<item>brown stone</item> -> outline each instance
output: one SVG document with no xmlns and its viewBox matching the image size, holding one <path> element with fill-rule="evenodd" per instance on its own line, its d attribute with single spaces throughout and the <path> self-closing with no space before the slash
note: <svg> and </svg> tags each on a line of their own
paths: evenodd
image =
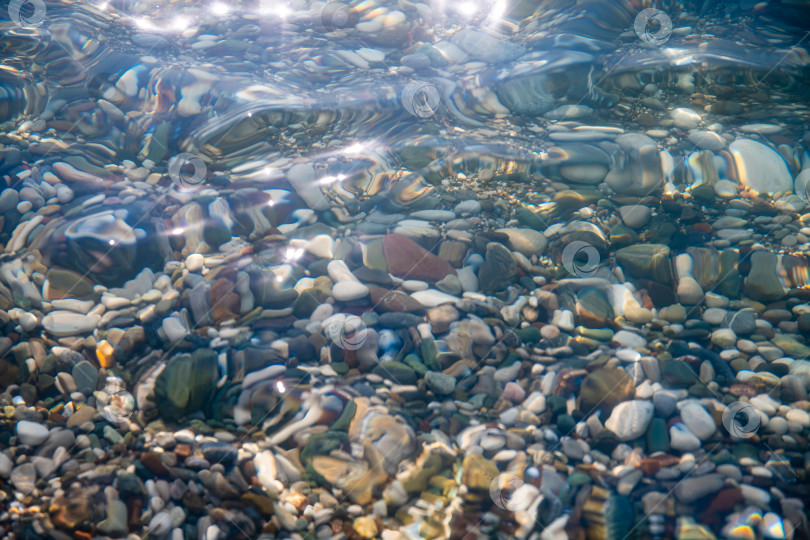
<svg viewBox="0 0 810 540">
<path fill-rule="evenodd" d="M 212 313 L 216 322 L 220 322 L 229 319 L 238 317 L 240 306 L 240 298 L 234 291 L 234 284 L 228 279 L 223 277 L 216 280 L 211 288 L 211 307 Z"/>
<path fill-rule="evenodd" d="M 272 517 L 274 508 L 273 502 L 270 498 L 264 495 L 253 492 L 247 492 L 240 497 L 243 504 L 252 506 L 264 517 Z"/>
<path fill-rule="evenodd" d="M 383 239 L 383 253 L 386 263 L 388 272 L 400 278 L 420 280 L 435 282 L 440 280 L 449 274 L 455 274 L 455 271 L 449 263 L 426 250 L 409 238 L 398 234 L 388 234 Z"/>
<path fill-rule="evenodd" d="M 420 303 L 407 294 L 400 291 L 395 291 L 389 290 L 373 285 L 367 285 L 369 289 L 372 303 L 375 311 L 380 312 L 421 312 L 425 308 Z"/>
<path fill-rule="evenodd" d="M 73 531 L 91 518 L 91 512 L 87 497 L 80 495 L 81 496 L 62 497 L 58 497 L 53 500 L 49 509 L 54 526 L 64 530 Z"/>
<path fill-rule="evenodd" d="M 160 455 L 154 452 L 145 452 L 141 454 L 140 459 L 141 463 L 149 470 L 156 475 L 168 475 L 169 471 L 163 463 L 160 457 Z"/>
</svg>

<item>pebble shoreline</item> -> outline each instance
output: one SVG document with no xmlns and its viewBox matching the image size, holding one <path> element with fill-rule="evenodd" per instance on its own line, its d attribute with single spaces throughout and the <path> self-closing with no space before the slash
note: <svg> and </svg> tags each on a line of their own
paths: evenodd
<svg viewBox="0 0 810 540">
<path fill-rule="evenodd" d="M 4 241 L 0 268 L 0 530 L 7 538 L 382 538 L 697 539 L 790 540 L 809 537 L 806 505 L 810 499 L 810 181 L 804 108 L 790 118 L 733 120 L 728 88 L 684 72 L 659 85 L 632 79 L 623 100 L 560 105 L 544 86 L 548 72 L 505 80 L 493 91 L 451 111 L 461 121 L 485 112 L 499 130 L 532 133 L 531 153 L 483 155 L 474 143 L 463 151 L 428 130 L 384 158 L 370 151 L 364 172 L 344 182 L 333 174 L 340 160 L 313 165 L 306 151 L 347 146 L 350 138 L 335 127 L 306 149 L 309 132 L 342 120 L 334 111 L 297 111 L 281 119 L 257 109 L 256 132 L 290 131 L 296 137 L 278 138 L 260 178 L 239 168 L 225 149 L 260 144 L 238 129 L 222 133 L 221 125 L 244 125 L 241 110 L 199 122 L 182 146 L 206 156 L 204 176 L 178 181 L 167 154 L 172 135 L 166 126 L 137 133 L 134 151 L 101 164 L 91 144 L 97 126 L 88 120 L 78 137 L 62 126 L 77 113 L 52 101 L 39 119 L 4 123 L 0 143 L 0 232 Z M 471 77 L 489 63 L 514 61 L 531 72 L 525 45 L 466 29 L 430 44 L 414 44 L 389 72 L 403 76 L 466 67 Z M 381 72 L 391 46 L 412 30 L 403 11 L 363 11 L 355 28 L 378 46 L 329 53 L 333 65 Z M 134 121 L 148 92 L 141 74 L 161 67 L 147 58 L 93 98 L 112 126 Z M 214 74 L 187 68 L 173 120 L 209 113 Z M 180 35 L 184 52 L 228 50 L 255 29 L 234 36 Z M 130 38 L 140 45 L 168 47 L 158 35 L 140 31 Z M 579 51 L 568 51 L 559 64 L 577 74 Z M 631 115 L 625 130 L 616 126 L 619 113 Z M 516 128 L 504 118 L 532 118 Z"/>
</svg>

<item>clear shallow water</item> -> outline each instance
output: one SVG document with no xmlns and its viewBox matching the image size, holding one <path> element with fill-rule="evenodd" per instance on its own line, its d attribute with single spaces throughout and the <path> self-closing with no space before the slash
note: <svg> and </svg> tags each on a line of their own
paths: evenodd
<svg viewBox="0 0 810 540">
<path fill-rule="evenodd" d="M 0 30 L 0 234 L 4 247 L 0 269 L 1 523 L 6 537 L 267 537 L 806 538 L 810 307 L 807 70 L 807 4 L 800 2 L 653 4 L 622 2 L 462 3 L 270 3 L 12 2 Z"/>
</svg>

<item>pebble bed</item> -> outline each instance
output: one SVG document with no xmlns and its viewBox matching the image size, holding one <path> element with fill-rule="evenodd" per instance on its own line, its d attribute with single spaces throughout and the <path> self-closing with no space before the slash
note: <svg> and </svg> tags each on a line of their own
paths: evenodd
<svg viewBox="0 0 810 540">
<path fill-rule="evenodd" d="M 544 105 L 522 129 L 541 140 L 529 158 L 450 151 L 423 133 L 398 151 L 399 168 L 370 156 L 370 173 L 340 183 L 328 166 L 312 165 L 301 145 L 315 131 L 324 150 L 352 140 L 345 132 L 317 133 L 317 126 L 336 119 L 331 111 L 300 112 L 282 128 L 302 139 L 282 141 L 269 162 L 271 181 L 234 171 L 228 152 L 204 154 L 217 144 L 238 156 L 253 134 L 215 131 L 226 121 L 210 112 L 211 75 L 189 68 L 175 112 L 181 119 L 211 113 L 184 145 L 206 156 L 198 183 L 172 170 L 168 127 L 141 133 L 104 165 L 90 143 L 101 120 L 85 123 L 77 136 L 66 123 L 80 113 L 51 103 L 37 120 L 6 120 L 0 139 L 0 446 L 0 531 L 4 538 L 194 538 L 210 540 L 245 538 L 450 538 L 791 540 L 810 537 L 806 508 L 810 498 L 810 139 L 807 106 L 779 118 L 735 121 L 726 88 L 686 73 L 659 83 L 629 84 L 620 103 Z M 377 44 L 338 55 L 353 69 L 370 69 L 392 53 L 386 48 L 412 28 L 402 11 L 361 12 L 356 26 Z M 482 63 L 526 62 L 524 45 L 464 29 L 429 46 Z M 130 70 L 91 102 L 113 126 L 135 121 L 146 90 L 140 70 Z M 476 112 L 516 118 L 544 94 L 519 79 L 478 102 Z M 447 69 L 422 41 L 397 59 L 400 70 Z M 209 34 L 182 36 L 189 52 L 235 47 L 231 30 L 226 39 Z M 142 33 L 134 41 L 156 47 L 156 34 Z M 279 127 L 261 113 L 257 131 Z M 689 35 L 686 14 L 675 34 Z M 159 71 L 147 58 L 140 68 Z"/>
</svg>

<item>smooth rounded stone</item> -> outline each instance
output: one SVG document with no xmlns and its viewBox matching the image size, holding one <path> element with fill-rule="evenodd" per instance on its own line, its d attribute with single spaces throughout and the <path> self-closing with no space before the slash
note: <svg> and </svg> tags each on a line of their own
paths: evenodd
<svg viewBox="0 0 810 540">
<path fill-rule="evenodd" d="M 769 433 L 773 433 L 779 435 L 783 435 L 787 433 L 789 429 L 789 425 L 787 420 L 785 418 L 777 416 L 770 419 L 767 424 L 766 429 Z"/>
<path fill-rule="evenodd" d="M 74 194 L 73 190 L 66 186 L 61 186 L 56 189 L 56 195 L 58 200 L 61 204 L 65 204 L 69 202 L 74 199 Z"/>
<path fill-rule="evenodd" d="M 10 482 L 17 490 L 26 495 L 34 491 L 37 477 L 36 469 L 34 464 L 30 462 L 26 462 L 14 468 L 10 476 Z"/>
<path fill-rule="evenodd" d="M 728 180 L 720 180 L 715 183 L 714 188 L 715 192 L 718 197 L 725 199 L 730 199 L 736 197 L 738 193 L 738 187 L 735 183 Z"/>
<path fill-rule="evenodd" d="M 678 500 L 684 503 L 691 503 L 716 492 L 723 488 L 725 483 L 725 479 L 722 475 L 715 473 L 699 476 L 693 476 L 685 478 L 676 484 L 675 489 L 675 495 Z"/>
<path fill-rule="evenodd" d="M 0 478 L 8 478 L 13 470 L 13 463 L 9 457 L 4 453 L 0 451 Z"/>
<path fill-rule="evenodd" d="M 634 440 L 640 437 L 645 433 L 654 413 L 654 406 L 650 401 L 632 400 L 618 404 L 613 410 L 609 418 L 604 424 L 606 428 L 614 433 L 620 441 L 624 442 Z"/>
<path fill-rule="evenodd" d="M 746 309 L 731 313 L 727 313 L 722 323 L 727 326 L 738 336 L 746 336 L 756 332 L 757 327 L 756 320 L 756 315 L 754 311 L 750 309 Z"/>
<path fill-rule="evenodd" d="M 425 375 L 425 383 L 430 390 L 439 395 L 447 395 L 452 393 L 456 384 L 456 379 L 449 375 L 440 372 L 428 371 Z"/>
<path fill-rule="evenodd" d="M 334 282 L 351 281 L 359 283 L 359 281 L 350 270 L 344 261 L 339 259 L 331 260 L 327 265 L 327 272 L 330 278 Z"/>
<path fill-rule="evenodd" d="M 453 34 L 452 44 L 468 54 L 473 59 L 493 64 L 500 64 L 514 60 L 525 53 L 526 49 L 523 45 L 504 38 L 494 36 L 472 28 L 465 28 Z"/>
<path fill-rule="evenodd" d="M 7 212 L 13 208 L 16 208 L 20 200 L 19 193 L 16 189 L 10 188 L 6 188 L 0 192 L 0 213 L 4 213 Z"/>
<path fill-rule="evenodd" d="M 713 419 L 707 410 L 699 402 L 691 402 L 684 405 L 680 408 L 680 415 L 684 423 L 691 432 L 701 440 L 705 440 L 711 437 L 716 431 L 716 425 Z"/>
<path fill-rule="evenodd" d="M 810 413 L 804 410 L 796 408 L 791 408 L 785 415 L 786 421 L 795 423 L 805 428 L 810 427 Z"/>
<path fill-rule="evenodd" d="M 686 321 L 687 315 L 685 307 L 680 304 L 675 304 L 659 309 L 659 316 L 661 319 L 671 323 L 682 323 Z"/>
<path fill-rule="evenodd" d="M 202 270 L 204 266 L 204 256 L 198 253 L 193 253 L 188 256 L 185 261 L 185 265 L 187 270 L 191 272 L 198 272 Z"/>
<path fill-rule="evenodd" d="M 445 293 L 456 296 L 460 296 L 464 291 L 463 285 L 457 276 L 452 274 L 447 276 L 436 282 L 436 288 Z"/>
<path fill-rule="evenodd" d="M 68 418 L 66 425 L 68 428 L 72 428 L 80 426 L 86 422 L 92 421 L 97 411 L 93 406 L 86 405 L 81 407 Z"/>
<path fill-rule="evenodd" d="M 700 148 L 703 149 L 715 151 L 722 150 L 726 145 L 726 140 L 721 136 L 713 131 L 703 130 L 694 130 L 689 133 L 688 139 L 691 143 Z"/>
<path fill-rule="evenodd" d="M 634 348 L 646 347 L 647 343 L 644 337 L 632 332 L 624 330 L 620 330 L 612 336 L 611 341 L 619 344 L 623 347 Z"/>
<path fill-rule="evenodd" d="M 702 119 L 700 115 L 694 110 L 686 108 L 676 108 L 670 112 L 670 116 L 672 119 L 675 126 L 684 129 L 694 129 L 701 123 Z"/>
<path fill-rule="evenodd" d="M 482 209 L 480 201 L 475 200 L 468 200 L 458 203 L 454 208 L 454 214 L 461 216 L 467 216 L 476 215 L 480 213 Z"/>
<path fill-rule="evenodd" d="M 733 330 L 729 328 L 721 328 L 712 332 L 711 337 L 711 343 L 723 349 L 733 348 L 737 341 L 737 337 Z"/>
<path fill-rule="evenodd" d="M 170 342 L 176 342 L 185 338 L 188 334 L 188 330 L 177 317 L 166 317 L 162 323 L 162 328 L 166 335 L 167 340 Z"/>
<path fill-rule="evenodd" d="M 727 313 L 727 310 L 721 308 L 713 307 L 705 309 L 702 315 L 702 319 L 706 322 L 712 325 L 717 326 L 723 323 L 725 317 Z"/>
<path fill-rule="evenodd" d="M 509 242 L 510 248 L 523 254 L 529 257 L 536 255 L 543 255 L 547 246 L 547 238 L 541 233 L 532 229 L 524 228 L 505 228 L 503 229 L 497 229 L 496 232 L 506 234 L 509 238 Z"/>
<path fill-rule="evenodd" d="M 521 403 L 525 397 L 525 391 L 518 383 L 511 381 L 505 384 L 502 396 L 507 399 L 515 403 Z"/>
<path fill-rule="evenodd" d="M 42 322 L 43 328 L 56 337 L 65 337 L 88 333 L 92 332 L 96 327 L 99 321 L 99 317 L 95 316 L 90 316 L 70 311 L 61 311 L 57 310 L 49 313 L 43 317 Z"/>
<path fill-rule="evenodd" d="M 684 452 L 691 452 L 701 448 L 701 442 L 699 438 L 689 430 L 689 428 L 682 422 L 677 422 L 671 426 L 669 431 L 670 439 L 670 445 L 672 449 Z"/>
<path fill-rule="evenodd" d="M 759 193 L 790 193 L 793 189 L 793 179 L 783 157 L 775 150 L 759 142 L 748 139 L 738 139 L 729 145 L 729 151 L 734 162 L 736 177 L 731 179 Z"/>
<path fill-rule="evenodd" d="M 760 394 L 749 399 L 749 404 L 769 416 L 775 415 L 780 404 L 767 394 Z"/>
<path fill-rule="evenodd" d="M 427 210 L 420 210 L 410 213 L 408 218 L 430 221 L 440 221 L 445 222 L 450 221 L 456 218 L 456 215 L 453 211 L 436 209 L 431 209 Z"/>
<path fill-rule="evenodd" d="M 326 234 L 319 234 L 310 239 L 305 246 L 305 250 L 316 257 L 323 259 L 332 259 L 333 255 L 333 249 L 334 241 L 332 237 Z"/>
<path fill-rule="evenodd" d="M 526 410 L 534 414 L 540 414 L 546 410 L 546 396 L 540 392 L 535 391 L 528 396 L 522 404 L 522 407 Z"/>
<path fill-rule="evenodd" d="M 458 320 L 460 316 L 459 312 L 456 308 L 449 304 L 445 304 L 428 310 L 427 315 L 428 321 L 431 325 L 434 332 L 441 333 L 445 332 L 450 329 L 450 324 Z"/>
<path fill-rule="evenodd" d="M 446 303 L 453 303 L 458 302 L 459 298 L 434 289 L 412 292 L 411 297 L 422 305 L 429 308 L 433 308 Z"/>
<path fill-rule="evenodd" d="M 360 299 L 369 295 L 369 288 L 365 285 L 357 281 L 339 281 L 332 286 L 332 293 L 335 299 L 342 302 L 346 302 Z"/>
<path fill-rule="evenodd" d="M 46 440 L 49 435 L 49 431 L 47 427 L 39 423 L 24 420 L 20 420 L 16 426 L 16 431 L 19 441 L 23 444 L 31 446 L 37 446 Z"/>
<path fill-rule="evenodd" d="M 673 392 L 666 390 L 658 390 L 654 392 L 652 401 L 658 414 L 665 418 L 670 417 L 675 411 L 677 407 L 678 398 Z"/>
<path fill-rule="evenodd" d="M 768 303 L 780 300 L 784 297 L 785 291 L 779 278 L 776 270 L 778 258 L 776 254 L 769 251 L 758 250 L 753 252 L 750 256 L 751 268 L 744 282 L 743 292 L 748 297 L 759 302 Z"/>
<path fill-rule="evenodd" d="M 97 368 L 87 361 L 81 361 L 74 366 L 71 372 L 73 381 L 78 391 L 85 395 L 89 395 L 96 390 L 98 379 L 98 372 Z"/>
<path fill-rule="evenodd" d="M 627 205 L 619 207 L 619 213 L 624 224 L 631 228 L 639 229 L 645 226 L 649 221 L 651 214 L 651 210 L 648 206 L 642 205 Z"/>
</svg>

